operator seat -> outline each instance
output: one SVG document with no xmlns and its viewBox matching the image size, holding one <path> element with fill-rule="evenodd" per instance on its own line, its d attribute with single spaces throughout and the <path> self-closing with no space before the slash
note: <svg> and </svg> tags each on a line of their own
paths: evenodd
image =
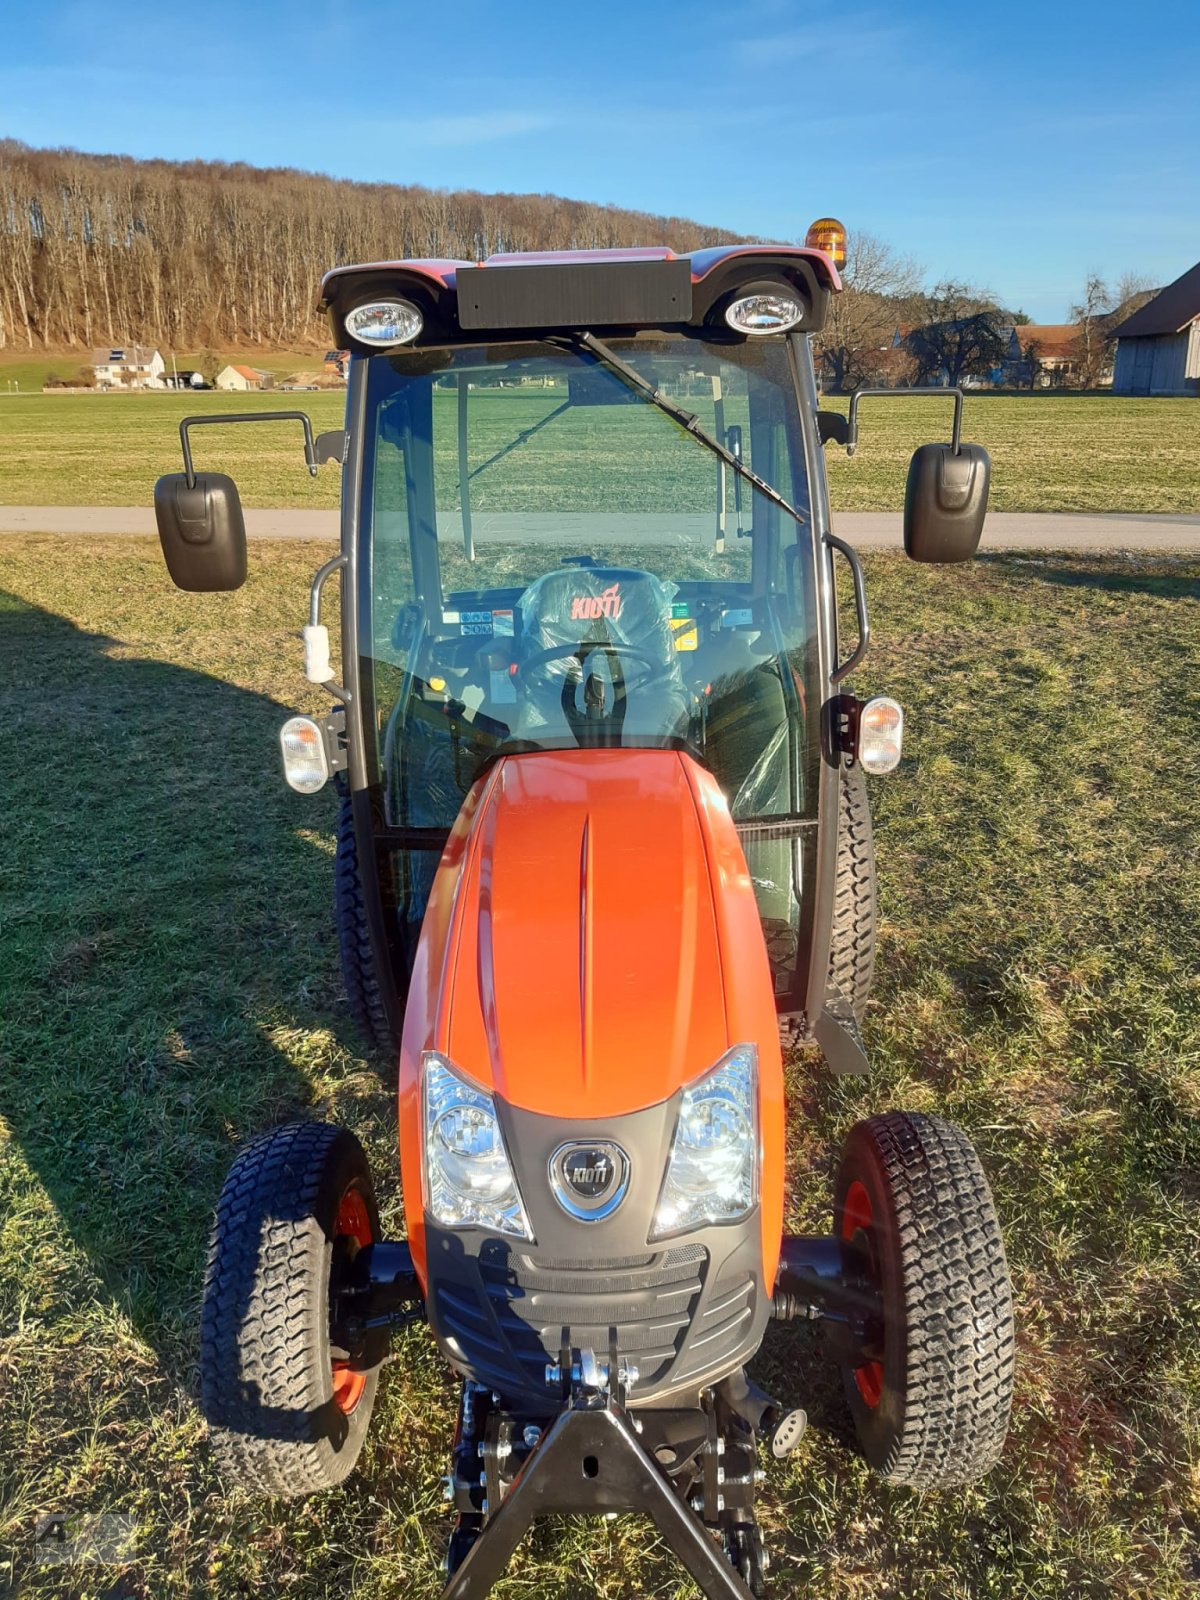
<svg viewBox="0 0 1200 1600">
<path fill-rule="evenodd" d="M 622 716 L 611 718 L 626 743 L 641 737 L 687 736 L 692 700 L 684 684 L 670 621 L 674 586 L 645 571 L 604 566 L 571 566 L 554 569 L 531 583 L 518 601 L 521 670 L 518 680 L 521 698 L 514 735 L 532 738 L 571 733 L 563 698 L 578 708 L 583 701 L 582 679 L 593 672 L 600 678 L 609 714 L 626 683 Z M 542 652 L 562 651 L 538 660 Z"/>
</svg>

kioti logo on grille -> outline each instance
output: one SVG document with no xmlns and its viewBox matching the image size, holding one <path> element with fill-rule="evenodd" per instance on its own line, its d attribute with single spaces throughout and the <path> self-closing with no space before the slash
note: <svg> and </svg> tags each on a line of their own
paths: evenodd
<svg viewBox="0 0 1200 1600">
<path fill-rule="evenodd" d="M 578 596 L 573 598 L 571 609 L 571 621 L 594 620 L 604 617 L 616 620 L 620 616 L 622 605 L 619 582 L 613 584 L 599 595 Z"/>
<path fill-rule="evenodd" d="M 599 1141 L 594 1143 L 571 1143 L 559 1147 L 550 1160 L 550 1181 L 555 1196 L 566 1211 L 581 1220 L 599 1220 L 612 1213 L 623 1198 L 628 1184 L 629 1162 L 625 1153 L 615 1142 Z"/>
<path fill-rule="evenodd" d="M 584 1199 L 597 1199 L 604 1195 L 616 1177 L 614 1166 L 606 1153 L 593 1150 L 578 1150 L 570 1153 L 563 1163 L 563 1175 L 573 1191 Z"/>
</svg>

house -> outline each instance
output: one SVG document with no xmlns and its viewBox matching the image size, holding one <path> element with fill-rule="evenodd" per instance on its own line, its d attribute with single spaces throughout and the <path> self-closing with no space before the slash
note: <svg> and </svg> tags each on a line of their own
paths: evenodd
<svg viewBox="0 0 1200 1600">
<path fill-rule="evenodd" d="M 350 352 L 333 350 L 326 352 L 324 359 L 324 370 L 327 378 L 333 378 L 343 382 L 347 380 L 350 360 Z"/>
<path fill-rule="evenodd" d="M 164 359 L 158 350 L 142 345 L 120 346 L 92 350 L 91 361 L 96 387 L 102 389 L 151 389 L 163 387 Z"/>
<path fill-rule="evenodd" d="M 1134 395 L 1200 395 L 1200 261 L 1112 331 L 1117 343 L 1113 387 L 1115 393 Z"/>
<path fill-rule="evenodd" d="M 214 385 L 217 389 L 236 392 L 259 391 L 273 387 L 273 376 L 268 373 L 242 365 L 232 364 L 222 369 L 217 375 Z"/>
<path fill-rule="evenodd" d="M 1043 388 L 1069 386 L 1079 381 L 1079 360 L 1083 330 L 1079 324 L 1043 325 L 1031 323 L 1017 326 L 1014 331 L 1021 355 L 1020 365 L 1007 380 L 1018 385 Z M 1103 338 L 1103 332 L 1096 326 L 1093 336 L 1099 343 Z"/>
</svg>

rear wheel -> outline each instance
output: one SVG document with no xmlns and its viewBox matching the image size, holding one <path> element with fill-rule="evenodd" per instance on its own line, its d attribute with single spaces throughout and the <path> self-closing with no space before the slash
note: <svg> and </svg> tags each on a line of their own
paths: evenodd
<svg viewBox="0 0 1200 1600">
<path fill-rule="evenodd" d="M 831 934 L 829 980 L 849 1005 L 857 1022 L 861 1022 L 868 1002 L 872 981 L 876 942 L 877 894 L 871 818 L 865 776 L 858 763 L 841 773 L 835 906 Z"/>
<path fill-rule="evenodd" d="M 259 1493 L 293 1497 L 332 1487 L 349 1475 L 362 1448 L 374 1401 L 382 1343 L 377 1336 L 352 1354 L 331 1339 L 331 1306 L 341 1275 L 356 1252 L 379 1237 L 378 1213 L 365 1155 L 352 1133 L 326 1124 L 307 1123 L 281 1127 L 252 1141 L 238 1155 L 222 1189 L 209 1254 L 202 1309 L 200 1358 L 202 1405 L 217 1463 L 227 1484 Z"/>
<path fill-rule="evenodd" d="M 395 1057 L 399 1044 L 386 1006 L 384 984 L 391 981 L 390 973 L 381 973 L 377 966 L 364 904 L 363 888 L 353 823 L 351 798 L 347 792 L 340 797 L 337 824 L 334 904 L 343 979 L 353 1018 L 366 1039 L 380 1052 Z"/>
<path fill-rule="evenodd" d="M 853 1246 L 882 1306 L 882 1326 L 868 1326 L 855 1358 L 843 1364 L 846 1393 L 864 1455 L 887 1480 L 923 1489 L 965 1484 L 987 1472 L 997 1461 L 1006 1436 L 1012 1393 L 1014 1342 L 1010 1283 L 999 1225 L 987 1180 L 972 1145 L 959 1128 L 932 1116 L 891 1113 L 856 1123 L 847 1140 L 835 1189 L 834 1232 Z"/>
</svg>

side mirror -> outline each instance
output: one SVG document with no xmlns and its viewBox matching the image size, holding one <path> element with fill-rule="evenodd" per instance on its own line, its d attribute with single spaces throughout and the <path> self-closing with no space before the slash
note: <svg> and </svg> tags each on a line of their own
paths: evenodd
<svg viewBox="0 0 1200 1600">
<path fill-rule="evenodd" d="M 186 472 L 160 476 L 154 488 L 155 513 L 162 549 L 172 581 L 181 589 L 198 593 L 238 589 L 247 577 L 247 554 L 245 524 L 237 487 L 230 477 L 215 473 L 194 473 L 191 484 Z"/>
<path fill-rule="evenodd" d="M 954 563 L 972 559 L 979 544 L 987 507 L 990 478 L 990 458 L 983 446 L 971 445 L 927 444 L 917 449 L 910 464 L 905 497 L 903 527 L 905 551 L 912 560 L 929 563 Z"/>
</svg>

